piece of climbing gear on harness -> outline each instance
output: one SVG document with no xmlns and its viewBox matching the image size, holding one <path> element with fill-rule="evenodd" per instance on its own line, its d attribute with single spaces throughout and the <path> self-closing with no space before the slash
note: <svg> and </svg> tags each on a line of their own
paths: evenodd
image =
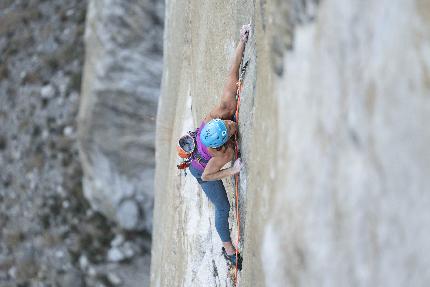
<svg viewBox="0 0 430 287">
<path fill-rule="evenodd" d="M 179 157 L 183 158 L 184 159 L 188 158 L 191 155 L 185 151 L 179 146 L 177 146 L 176 149 Z"/>
<path fill-rule="evenodd" d="M 222 253 L 224 257 L 228 262 L 231 266 L 237 266 L 237 267 L 240 271 L 242 268 L 242 262 L 243 260 L 240 254 L 240 253 L 229 255 L 227 253 L 224 247 L 222 247 Z M 237 259 L 238 257 L 238 261 Z"/>
<path fill-rule="evenodd" d="M 177 168 L 181 170 L 184 169 L 188 168 L 190 164 L 190 161 L 184 161 L 180 163 L 177 165 Z"/>
<path fill-rule="evenodd" d="M 206 147 L 217 148 L 221 146 L 227 142 L 228 138 L 228 133 L 227 128 L 223 120 L 219 119 L 214 119 L 210 121 L 203 127 L 200 136 L 201 141 Z"/>
<path fill-rule="evenodd" d="M 178 146 L 176 147 L 178 155 L 182 160 L 182 162 L 177 165 L 178 170 L 179 169 L 186 169 L 190 165 L 193 152 L 196 149 L 195 136 L 193 138 L 194 132 L 188 132 L 188 133 L 180 138 L 178 142 Z"/>
<path fill-rule="evenodd" d="M 194 150 L 196 146 L 196 144 L 194 138 L 188 133 L 180 138 L 178 142 L 177 151 L 178 149 L 178 155 L 183 158 L 188 158 Z"/>
<path fill-rule="evenodd" d="M 185 135 L 180 138 L 178 142 L 178 146 L 176 147 L 178 155 L 183 161 L 177 165 L 177 169 L 187 169 L 190 165 L 192 160 L 196 160 L 198 162 L 204 167 L 209 161 L 202 157 L 199 152 L 197 146 L 197 141 L 196 137 L 200 129 L 198 128 L 194 131 L 190 131 Z"/>
</svg>

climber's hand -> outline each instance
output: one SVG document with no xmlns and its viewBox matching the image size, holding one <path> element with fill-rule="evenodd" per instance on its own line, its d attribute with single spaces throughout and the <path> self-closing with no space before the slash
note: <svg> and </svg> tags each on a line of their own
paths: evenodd
<svg viewBox="0 0 430 287">
<path fill-rule="evenodd" d="M 240 158 L 238 158 L 234 163 L 232 169 L 231 167 L 232 173 L 232 175 L 238 174 L 243 166 L 243 163 L 242 163 Z"/>
<path fill-rule="evenodd" d="M 248 40 L 248 38 L 250 34 L 251 28 L 251 24 L 246 24 L 248 25 L 243 25 L 240 31 L 240 36 L 241 42 L 242 40 L 245 44 Z"/>
</svg>

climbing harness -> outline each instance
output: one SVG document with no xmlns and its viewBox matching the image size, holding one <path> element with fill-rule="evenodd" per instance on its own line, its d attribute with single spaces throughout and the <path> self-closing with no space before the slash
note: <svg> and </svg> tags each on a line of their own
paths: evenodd
<svg viewBox="0 0 430 287">
<path fill-rule="evenodd" d="M 237 87 L 236 94 L 236 100 L 237 102 L 235 116 L 237 124 L 239 125 L 239 114 L 240 100 L 240 96 L 243 86 L 243 79 L 245 75 L 246 70 L 249 63 L 248 59 L 242 66 L 238 82 L 236 83 Z M 235 187 L 236 207 L 237 229 L 236 255 L 236 258 L 239 258 L 238 250 L 240 237 L 240 224 L 239 201 L 239 174 L 235 174 Z M 236 134 L 235 139 L 235 159 L 236 161 L 239 157 L 238 134 Z M 236 266 L 235 275 L 235 286 L 238 287 L 237 282 L 238 284 L 238 271 L 239 267 L 238 264 L 242 265 L 236 260 L 235 268 Z M 240 268 L 241 270 L 241 265 Z"/>
</svg>

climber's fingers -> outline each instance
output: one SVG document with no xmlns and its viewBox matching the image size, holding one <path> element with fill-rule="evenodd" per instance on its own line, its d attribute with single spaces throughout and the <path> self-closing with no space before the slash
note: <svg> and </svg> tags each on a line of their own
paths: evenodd
<svg viewBox="0 0 430 287">
<path fill-rule="evenodd" d="M 251 24 L 245 24 L 247 25 L 243 25 L 240 31 L 240 36 L 241 40 L 245 42 L 246 43 L 249 37 L 251 30 Z"/>
</svg>

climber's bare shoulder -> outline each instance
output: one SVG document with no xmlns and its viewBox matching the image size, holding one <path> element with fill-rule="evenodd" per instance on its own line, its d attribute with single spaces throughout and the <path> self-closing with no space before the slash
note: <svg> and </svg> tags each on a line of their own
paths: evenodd
<svg viewBox="0 0 430 287">
<path fill-rule="evenodd" d="M 212 157 L 224 158 L 228 161 L 225 162 L 231 161 L 233 159 L 234 151 L 234 144 L 232 140 L 229 140 L 222 148 L 218 150 L 213 148 L 208 148 L 208 151 Z"/>
<path fill-rule="evenodd" d="M 235 110 L 235 106 L 233 107 L 227 105 L 223 103 L 221 103 L 211 110 L 211 112 L 205 117 L 203 121 L 206 123 L 212 120 L 217 118 L 225 120 L 229 120 L 233 117 Z"/>
</svg>

